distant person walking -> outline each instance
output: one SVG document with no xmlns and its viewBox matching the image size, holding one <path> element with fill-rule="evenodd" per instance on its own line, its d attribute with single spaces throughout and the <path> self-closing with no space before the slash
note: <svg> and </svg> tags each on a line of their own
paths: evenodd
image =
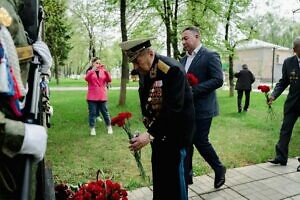
<svg viewBox="0 0 300 200">
<path fill-rule="evenodd" d="M 108 71 L 106 70 L 105 65 L 103 65 L 98 57 L 94 57 L 91 61 L 91 66 L 87 70 L 85 79 L 88 83 L 88 87 L 87 100 L 89 112 L 89 117 L 90 135 L 96 135 L 95 126 L 95 122 L 97 117 L 99 117 L 100 111 L 106 123 L 108 135 L 113 133 L 111 125 L 111 120 L 107 105 L 107 83 L 111 82 L 111 77 Z"/>
<path fill-rule="evenodd" d="M 242 110 L 242 103 L 243 93 L 245 93 L 245 103 L 243 109 L 243 111 L 247 112 L 249 107 L 250 99 L 250 93 L 252 88 L 252 84 L 253 84 L 255 80 L 255 76 L 253 74 L 248 68 L 247 64 L 243 64 L 242 66 L 242 70 L 238 71 L 240 72 L 234 74 L 234 75 L 237 79 L 237 81 L 235 89 L 236 89 L 238 94 L 237 98 L 238 112 L 240 113 Z"/>
</svg>

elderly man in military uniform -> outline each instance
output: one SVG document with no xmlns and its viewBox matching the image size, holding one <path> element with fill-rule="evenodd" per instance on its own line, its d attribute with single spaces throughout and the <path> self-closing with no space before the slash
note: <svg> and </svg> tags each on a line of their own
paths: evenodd
<svg viewBox="0 0 300 200">
<path fill-rule="evenodd" d="M 278 98 L 285 89 L 289 86 L 289 92 L 284 105 L 284 115 L 283 122 L 281 127 L 279 140 L 275 147 L 276 151 L 276 155 L 274 159 L 268 162 L 275 164 L 286 165 L 288 160 L 288 147 L 292 133 L 293 128 L 300 114 L 300 64 L 299 66 L 300 58 L 300 38 L 296 38 L 294 42 L 293 48 L 296 55 L 288 58 L 284 61 L 282 69 L 282 77 L 276 85 L 272 93 L 269 97 L 268 104 L 272 104 L 274 100 Z"/>
<path fill-rule="evenodd" d="M 194 126 L 194 111 L 192 94 L 187 81 L 184 70 L 181 64 L 174 59 L 157 54 L 151 47 L 150 38 L 127 41 L 119 44 L 129 58 L 140 77 L 140 83 L 139 92 L 141 108 L 144 119 L 144 124 L 148 132 L 139 135 L 131 140 L 130 150 L 137 151 L 146 145 L 151 142 L 152 152 L 153 197 L 154 200 L 164 200 L 168 199 L 177 200 L 187 200 L 187 185 L 185 182 L 183 165 L 186 153 L 185 149 L 191 142 Z"/>
<path fill-rule="evenodd" d="M 26 34 L 21 20 L 17 12 L 23 1 L 5 0 L 0 0 L 0 46 L 1 72 L 8 72 L 0 74 L 0 164 L 0 199 L 28 199 L 24 196 L 20 197 L 23 178 L 24 166 L 21 164 L 25 154 L 32 158 L 36 162 L 42 160 L 45 154 L 47 141 L 47 134 L 45 128 L 39 125 L 24 123 L 24 117 L 22 113 L 22 101 L 25 101 L 26 91 L 24 86 L 27 81 L 29 63 L 33 56 L 33 52 L 32 47 L 28 45 Z M 10 87 L 13 83 L 14 87 Z"/>
</svg>

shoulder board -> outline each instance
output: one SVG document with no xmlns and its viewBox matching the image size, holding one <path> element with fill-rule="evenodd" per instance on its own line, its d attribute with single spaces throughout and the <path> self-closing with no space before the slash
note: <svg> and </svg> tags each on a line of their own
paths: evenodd
<svg viewBox="0 0 300 200">
<path fill-rule="evenodd" d="M 168 70 L 169 72 L 170 67 L 171 66 L 169 66 L 165 63 L 163 61 L 159 60 L 157 66 L 158 66 L 158 70 L 159 69 L 166 74 L 167 74 Z"/>
</svg>

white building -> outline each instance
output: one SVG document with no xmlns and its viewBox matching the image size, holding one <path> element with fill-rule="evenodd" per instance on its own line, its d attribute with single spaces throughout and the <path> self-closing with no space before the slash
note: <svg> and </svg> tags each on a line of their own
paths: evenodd
<svg viewBox="0 0 300 200">
<path fill-rule="evenodd" d="M 234 60 L 234 71 L 240 71 L 242 64 L 248 64 L 249 68 L 254 74 L 258 81 L 268 82 L 272 82 L 272 73 L 273 75 L 273 81 L 276 82 L 281 78 L 282 71 L 282 67 L 284 59 L 293 55 L 293 50 L 288 48 L 277 45 L 259 40 L 255 39 L 248 41 L 237 46 L 236 51 L 236 57 Z"/>
</svg>

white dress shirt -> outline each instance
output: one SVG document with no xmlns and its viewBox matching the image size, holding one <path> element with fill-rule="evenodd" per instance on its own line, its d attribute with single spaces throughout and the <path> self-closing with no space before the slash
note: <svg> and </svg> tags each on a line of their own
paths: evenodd
<svg viewBox="0 0 300 200">
<path fill-rule="evenodd" d="M 195 56 L 198 52 L 202 46 L 202 45 L 201 43 L 198 47 L 193 50 L 192 54 L 190 54 L 187 52 L 186 51 L 187 58 L 185 66 L 185 71 L 187 72 Z"/>
</svg>

